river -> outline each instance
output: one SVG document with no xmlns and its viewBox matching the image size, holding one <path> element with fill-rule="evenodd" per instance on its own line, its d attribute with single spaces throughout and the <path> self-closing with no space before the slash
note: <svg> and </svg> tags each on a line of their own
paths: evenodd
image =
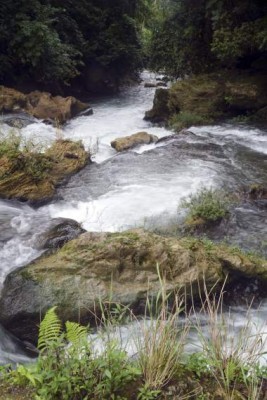
<svg viewBox="0 0 267 400">
<path fill-rule="evenodd" d="M 117 231 L 140 226 L 149 229 L 168 230 L 179 223 L 182 214 L 176 211 L 180 200 L 202 187 L 222 187 L 234 192 L 253 183 L 267 183 L 267 131 L 244 125 L 225 124 L 217 126 L 195 127 L 190 128 L 191 134 L 178 136 L 155 144 L 141 146 L 133 150 L 119 154 L 109 146 L 112 139 L 141 131 L 145 131 L 161 138 L 168 136 L 172 133 L 161 127 L 156 127 L 143 119 L 145 111 L 152 107 L 155 88 L 145 88 L 143 83 L 123 90 L 115 96 L 91 102 L 94 112 L 93 116 L 83 116 L 73 119 L 60 130 L 37 121 L 22 129 L 21 133 L 26 139 L 45 147 L 58 137 L 81 140 L 91 152 L 93 162 L 69 180 L 69 182 L 58 190 L 56 201 L 36 209 L 28 205 L 13 201 L 0 200 L 0 284 L 11 270 L 26 264 L 41 254 L 38 244 L 38 238 L 41 233 L 49 229 L 53 218 L 71 218 L 79 222 L 87 231 Z M 257 207 L 253 204 L 246 203 L 236 207 L 224 233 L 232 244 L 238 245 L 247 250 L 256 250 L 267 257 L 267 206 Z M 5 331 L 0 330 L 0 362 L 18 362 L 26 356 L 21 348 Z M 257 316 L 262 322 L 266 321 L 266 300 Z M 144 73 L 142 77 L 145 81 L 156 80 L 152 74 Z M 238 318 L 242 320 L 243 312 L 239 311 Z M 7 126 L 2 123 L 2 129 L 6 130 Z"/>
</svg>

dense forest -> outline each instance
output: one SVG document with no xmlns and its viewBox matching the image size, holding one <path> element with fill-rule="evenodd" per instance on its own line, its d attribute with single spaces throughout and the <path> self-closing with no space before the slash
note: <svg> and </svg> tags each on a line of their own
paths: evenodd
<svg viewBox="0 0 267 400">
<path fill-rule="evenodd" d="M 14 84 L 18 82 L 30 80 L 39 83 L 49 83 L 61 85 L 68 85 L 73 79 L 81 74 L 85 77 L 89 74 L 93 74 L 96 68 L 100 69 L 114 77 L 120 77 L 133 71 L 140 67 L 140 48 L 135 21 L 139 0 L 115 0 L 111 2 L 107 0 L 81 0 L 75 1 L 67 0 L 63 2 L 56 0 L 10 0 L 1 2 L 0 35 L 1 60 L 0 65 L 0 78 L 1 82 Z"/>
<path fill-rule="evenodd" d="M 156 18 L 157 24 L 153 21 L 150 47 L 149 51 L 150 59 L 150 65 L 153 69 L 160 70 L 164 69 L 168 73 L 176 77 L 188 74 L 214 70 L 220 68 L 229 68 L 238 67 L 242 68 L 251 67 L 262 69 L 267 67 L 267 4 L 265 0 L 169 0 L 165 5 L 165 18 Z"/>
<path fill-rule="evenodd" d="M 0 31 L 0 82 L 7 84 L 16 85 L 17 83 L 30 81 L 60 88 L 76 81 L 78 76 L 82 76 L 86 87 L 90 90 L 102 79 L 108 84 L 117 86 L 124 77 L 146 66 L 157 71 L 163 71 L 175 77 L 198 72 L 208 71 L 218 68 L 263 66 L 267 56 L 267 3 L 263 0 L 166 0 L 79 0 L 74 2 L 70 0 L 63 2 L 56 0 L 10 0 L 1 2 Z"/>
</svg>

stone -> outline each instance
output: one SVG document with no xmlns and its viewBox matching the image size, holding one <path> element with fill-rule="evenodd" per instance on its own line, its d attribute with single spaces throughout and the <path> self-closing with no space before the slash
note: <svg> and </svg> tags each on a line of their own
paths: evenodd
<svg viewBox="0 0 267 400">
<path fill-rule="evenodd" d="M 150 82 L 146 82 L 144 85 L 145 88 L 156 88 L 157 87 L 157 83 Z"/>
<path fill-rule="evenodd" d="M 44 153 L 24 153 L 17 150 L 14 158 L 14 151 L 1 156 L 0 159 L 0 197 L 7 199 L 16 199 L 22 201 L 28 201 L 32 204 L 36 205 L 45 203 L 51 200 L 55 194 L 56 188 L 62 181 L 80 170 L 88 164 L 90 160 L 90 155 L 84 148 L 81 142 L 73 142 L 69 140 L 56 140 L 48 150 Z"/>
<path fill-rule="evenodd" d="M 71 219 L 57 218 L 52 221 L 52 225 L 47 232 L 40 234 L 37 240 L 37 249 L 45 249 L 55 250 L 60 248 L 69 241 L 75 239 L 80 235 L 85 232 L 79 223 Z"/>
<path fill-rule="evenodd" d="M 156 89 L 155 95 L 153 103 L 153 108 L 145 113 L 145 115 L 144 119 L 155 123 L 159 123 L 166 122 L 168 119 L 170 115 L 169 104 L 168 106 L 169 98 L 169 90 L 167 89 L 160 88 Z"/>
<path fill-rule="evenodd" d="M 24 94 L 14 89 L 7 88 L 3 86 L 0 86 L 0 112 L 11 113 L 26 113 L 36 118 L 50 121 L 61 124 L 81 113 L 86 111 L 92 114 L 92 110 L 88 104 L 80 101 L 74 97 L 70 96 L 69 97 L 53 96 L 47 92 L 34 91 L 28 94 Z"/>
<path fill-rule="evenodd" d="M 149 134 L 146 132 L 139 132 L 132 135 L 115 139 L 111 143 L 111 145 L 116 151 L 121 152 L 140 145 L 154 143 L 158 140 L 157 136 Z"/>
<path fill-rule="evenodd" d="M 64 245 L 61 249 L 52 254 L 42 256 L 27 266 L 11 272 L 5 280 L 0 301 L 0 322 L 9 330 L 23 340 L 35 341 L 37 336 L 37 324 L 49 307 L 56 306 L 59 317 L 64 320 L 78 320 L 85 323 L 95 320 L 93 316 L 101 314 L 99 301 L 111 301 L 131 306 L 134 312 L 142 312 L 147 297 L 156 297 L 161 288 L 158 273 L 165 278 L 167 292 L 176 291 L 187 294 L 189 299 L 194 294 L 197 298 L 203 289 L 203 278 L 208 290 L 212 289 L 219 291 L 223 284 L 227 275 L 230 282 L 239 281 L 242 276 L 253 277 L 259 281 L 267 282 L 267 262 L 260 259 L 254 259 L 223 245 L 206 245 L 204 241 L 196 239 L 164 237 L 138 229 L 119 233 L 85 233 Z"/>
</svg>

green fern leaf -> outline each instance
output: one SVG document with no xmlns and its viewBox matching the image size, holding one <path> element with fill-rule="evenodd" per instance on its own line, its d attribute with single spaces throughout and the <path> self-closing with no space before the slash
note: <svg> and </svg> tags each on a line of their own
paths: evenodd
<svg viewBox="0 0 267 400">
<path fill-rule="evenodd" d="M 87 340 L 87 334 L 88 336 L 87 328 L 77 323 L 67 321 L 65 325 L 66 325 L 66 337 L 68 341 L 68 342 L 72 343 L 72 345 L 76 347 L 80 345 Z"/>
<path fill-rule="evenodd" d="M 38 347 L 40 351 L 43 351 L 47 349 L 51 343 L 56 341 L 58 340 L 62 330 L 61 322 L 57 315 L 55 311 L 57 307 L 52 307 L 54 308 L 49 309 L 45 315 L 45 316 L 40 325 L 39 332 L 38 343 Z"/>
</svg>

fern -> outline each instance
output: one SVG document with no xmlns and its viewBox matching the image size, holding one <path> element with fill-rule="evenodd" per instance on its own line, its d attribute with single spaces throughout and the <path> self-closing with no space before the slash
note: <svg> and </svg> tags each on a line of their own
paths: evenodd
<svg viewBox="0 0 267 400">
<path fill-rule="evenodd" d="M 76 347 L 87 340 L 87 328 L 77 323 L 67 321 L 65 325 L 66 325 L 66 337 L 68 342 L 72 343 L 72 345 Z"/>
<path fill-rule="evenodd" d="M 40 351 L 43 351 L 48 349 L 50 344 L 58 340 L 62 330 L 62 327 L 61 322 L 57 315 L 55 311 L 57 307 L 52 307 L 54 308 L 49 309 L 46 314 L 40 325 L 39 332 L 38 343 L 38 347 Z"/>
</svg>

